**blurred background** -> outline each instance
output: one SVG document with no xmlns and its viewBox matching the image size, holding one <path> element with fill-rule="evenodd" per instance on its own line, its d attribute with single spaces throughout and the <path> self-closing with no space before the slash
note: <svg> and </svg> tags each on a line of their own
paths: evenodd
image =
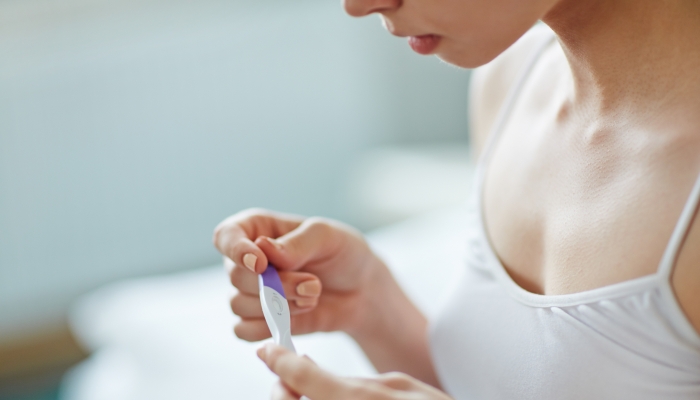
<svg viewBox="0 0 700 400">
<path fill-rule="evenodd" d="M 113 281 L 196 269 L 221 262 L 211 243 L 212 229 L 224 217 L 252 206 L 339 219 L 367 231 L 465 201 L 469 181 L 467 99 L 469 73 L 413 53 L 404 41 L 386 33 L 377 18 L 354 19 L 345 15 L 338 0 L 0 0 L 0 399 L 66 399 L 59 387 L 65 371 L 89 355 L 90 350 L 77 341 L 67 318 L 80 296 Z"/>
</svg>

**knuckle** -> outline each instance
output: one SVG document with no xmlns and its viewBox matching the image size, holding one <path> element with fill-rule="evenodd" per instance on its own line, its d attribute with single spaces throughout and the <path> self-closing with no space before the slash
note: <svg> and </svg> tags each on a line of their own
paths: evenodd
<svg viewBox="0 0 700 400">
<path fill-rule="evenodd" d="M 310 372 L 308 366 L 301 366 L 303 367 L 295 368 L 289 372 L 288 379 L 289 385 L 296 388 L 299 387 L 306 387 L 310 382 Z"/>
<path fill-rule="evenodd" d="M 239 290 L 244 291 L 245 287 L 246 279 L 246 274 L 251 274 L 252 272 L 238 265 L 235 265 L 232 270 L 230 274 L 230 280 L 232 285 Z"/>
<path fill-rule="evenodd" d="M 267 335 L 263 332 L 256 329 L 252 329 L 249 323 L 247 323 L 244 321 L 239 321 L 234 327 L 234 333 L 238 338 L 248 342 L 255 342 L 270 337 L 269 330 Z"/>
<path fill-rule="evenodd" d="M 303 389 L 314 383 L 316 374 L 314 372 L 315 365 L 306 362 L 302 363 L 294 362 L 295 363 L 284 362 L 285 366 L 277 365 L 284 370 L 280 376 L 284 376 L 284 381 L 289 384 L 290 387 Z M 278 363 L 280 359 L 279 355 L 277 355 L 275 362 Z M 277 367 L 272 369 L 276 371 Z"/>
<path fill-rule="evenodd" d="M 230 239 L 230 224 L 227 223 L 228 220 L 226 220 L 221 223 L 215 228 L 212 241 L 214 245 L 219 251 L 224 252 L 227 243 Z"/>
<path fill-rule="evenodd" d="M 236 294 L 231 298 L 230 303 L 231 310 L 232 310 L 234 314 L 241 316 L 243 314 L 244 308 L 243 302 L 243 298 L 240 294 Z"/>
<path fill-rule="evenodd" d="M 235 267 L 236 266 L 234 262 L 227 256 L 223 256 L 223 262 L 224 270 L 227 271 L 227 274 L 229 277 L 230 280 L 232 275 Z"/>
<path fill-rule="evenodd" d="M 395 389 L 404 390 L 408 389 L 413 386 L 411 377 L 406 374 L 399 372 L 391 372 L 380 375 L 379 381 L 385 385 Z"/>
<path fill-rule="evenodd" d="M 237 323 L 234 327 L 234 334 L 239 338 L 243 340 L 250 341 L 252 341 L 250 337 L 248 336 L 246 331 L 242 323 Z"/>
<path fill-rule="evenodd" d="M 226 232 L 235 226 L 241 224 L 248 219 L 252 219 L 258 216 L 267 216 L 271 215 L 271 211 L 261 208 L 248 208 L 232 215 L 226 218 L 217 225 L 214 230 L 212 239 L 215 246 L 221 245 L 221 239 L 225 239 Z"/>
<path fill-rule="evenodd" d="M 236 265 L 235 265 L 231 271 L 230 276 L 230 281 L 233 286 L 239 289 L 241 285 L 242 281 L 242 276 L 240 272 L 240 267 Z"/>
<path fill-rule="evenodd" d="M 405 382 L 409 381 L 409 377 L 405 374 L 400 372 L 388 372 L 390 373 L 386 373 L 381 376 L 383 380 L 393 382 Z"/>
<path fill-rule="evenodd" d="M 313 216 L 306 219 L 306 223 L 311 227 L 317 228 L 320 229 L 324 229 L 330 227 L 330 221 L 326 218 L 318 216 Z"/>
<path fill-rule="evenodd" d="M 311 217 L 306 220 L 307 227 L 309 232 L 320 236 L 326 236 L 331 234 L 334 230 L 334 226 L 331 220 L 321 217 Z"/>
<path fill-rule="evenodd" d="M 224 220 L 216 226 L 213 232 L 212 239 L 212 241 L 215 247 L 218 247 L 220 239 L 220 235 L 221 236 L 225 226 L 226 220 Z"/>
<path fill-rule="evenodd" d="M 368 386 L 356 383 L 354 383 L 347 386 L 346 391 L 346 395 L 345 397 L 354 399 L 369 400 L 379 399 L 378 394 Z"/>
<path fill-rule="evenodd" d="M 248 251 L 248 246 L 245 240 L 243 239 L 239 239 L 234 243 L 232 244 L 231 249 L 232 254 L 230 255 L 233 260 L 234 258 L 234 261 L 242 261 L 242 257 L 244 252 Z"/>
</svg>

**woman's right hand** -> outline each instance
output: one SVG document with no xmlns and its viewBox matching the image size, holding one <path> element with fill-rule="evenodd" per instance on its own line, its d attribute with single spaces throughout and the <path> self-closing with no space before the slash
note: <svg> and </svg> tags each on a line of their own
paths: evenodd
<svg viewBox="0 0 700 400">
<path fill-rule="evenodd" d="M 216 227 L 213 240 L 215 245 L 224 256 L 224 261 L 229 271 L 231 282 L 238 290 L 231 300 L 231 308 L 241 319 L 233 329 L 239 338 L 250 341 L 256 341 L 271 337 L 264 319 L 260 302 L 257 275 L 263 272 L 269 263 L 277 267 L 290 305 L 292 329 L 293 334 L 341 330 L 352 334 L 363 328 L 370 311 L 364 306 L 373 303 L 369 300 L 380 287 L 382 280 L 392 279 L 386 267 L 373 253 L 360 233 L 347 225 L 331 220 L 316 217 L 306 218 L 258 209 L 250 209 L 238 213 L 224 220 Z"/>
</svg>

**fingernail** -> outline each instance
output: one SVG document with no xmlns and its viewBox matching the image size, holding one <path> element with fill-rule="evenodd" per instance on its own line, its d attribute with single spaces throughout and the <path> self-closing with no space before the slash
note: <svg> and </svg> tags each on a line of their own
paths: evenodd
<svg viewBox="0 0 700 400">
<path fill-rule="evenodd" d="M 244 265 L 253 272 L 255 272 L 255 265 L 258 257 L 251 253 L 248 253 L 244 255 L 243 260 Z"/>
<path fill-rule="evenodd" d="M 276 240 L 269 237 L 265 237 L 265 241 L 266 240 L 276 248 L 279 250 L 282 250 L 282 245 Z"/>
<path fill-rule="evenodd" d="M 309 299 L 297 299 L 296 301 L 296 305 L 301 308 L 308 308 L 316 305 L 317 301 L 314 297 Z"/>
<path fill-rule="evenodd" d="M 315 280 L 311 280 L 300 283 L 296 288 L 296 293 L 303 296 L 319 296 L 321 292 L 321 285 L 319 281 Z"/>
<path fill-rule="evenodd" d="M 263 347 L 261 347 L 256 350 L 256 355 L 257 353 L 258 358 L 264 361 L 265 361 L 265 348 Z"/>
</svg>

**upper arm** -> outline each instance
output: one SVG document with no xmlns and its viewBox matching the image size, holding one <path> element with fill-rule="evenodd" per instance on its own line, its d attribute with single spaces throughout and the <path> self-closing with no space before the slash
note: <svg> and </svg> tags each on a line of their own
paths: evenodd
<svg viewBox="0 0 700 400">
<path fill-rule="evenodd" d="M 519 74 L 532 53 L 545 35 L 551 35 L 550 29 L 541 23 L 532 28 L 515 43 L 491 62 L 474 70 L 471 77 L 469 100 L 470 137 L 474 159 L 478 158 L 489 134 L 493 128 L 498 114 L 508 94 L 511 87 L 515 82 Z"/>
</svg>

